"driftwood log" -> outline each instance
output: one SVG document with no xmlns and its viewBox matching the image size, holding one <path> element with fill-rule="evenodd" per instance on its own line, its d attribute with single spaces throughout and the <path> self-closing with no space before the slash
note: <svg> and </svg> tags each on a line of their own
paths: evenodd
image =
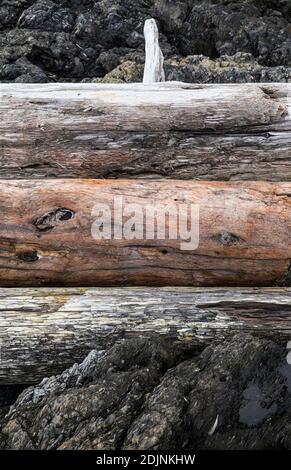
<svg viewBox="0 0 291 470">
<path fill-rule="evenodd" d="M 290 285 L 291 235 L 291 183 L 240 182 L 236 183 L 184 181 L 166 180 L 162 181 L 128 180 L 40 180 L 0 181 L 0 206 L 1 210 L 0 227 L 0 287 L 67 286 L 120 286 L 124 285 L 183 286 L 259 286 Z M 117 214 L 112 218 L 122 229 L 130 219 L 130 237 L 123 233 L 110 239 L 94 239 L 91 231 L 94 223 L 103 225 L 102 219 L 97 219 L 96 204 L 106 204 L 111 212 L 118 196 L 123 202 L 123 207 L 131 203 L 138 203 L 142 210 L 146 206 L 163 209 L 157 219 L 160 225 L 165 220 L 166 231 L 162 240 L 155 226 L 152 239 L 145 232 L 153 219 L 137 220 Z M 179 224 L 184 225 L 189 215 L 181 212 L 179 207 L 188 207 L 189 203 L 199 205 L 199 245 L 197 249 L 180 245 L 187 239 L 178 232 L 177 240 L 167 231 L 170 219 L 161 213 L 171 204 L 180 215 Z M 110 230 L 107 236 L 111 237 L 111 221 L 105 221 Z M 195 232 L 195 220 L 191 232 Z M 137 234 L 143 239 L 134 239 Z"/>
<path fill-rule="evenodd" d="M 162 177 L 184 179 L 247 180 L 291 181 L 291 92 L 291 84 L 245 84 L 203 85 L 166 82 L 149 85 L 138 84 L 120 85 L 80 84 L 1 84 L 0 97 L 0 177 L 9 179 L 20 178 L 64 177 L 101 178 L 111 177 L 144 178 Z"/>
<path fill-rule="evenodd" d="M 0 340 L 1 350 L 0 373 L 0 383 L 7 384 L 36 382 L 42 378 L 57 373 L 76 362 L 82 360 L 91 349 L 101 350 L 117 340 L 141 335 L 145 337 L 156 335 L 184 347 L 198 347 L 236 332 L 250 332 L 265 336 L 269 336 L 285 342 L 291 335 L 291 289 L 211 289 L 205 290 L 189 288 L 113 288 L 79 289 L 0 289 Z"/>
</svg>

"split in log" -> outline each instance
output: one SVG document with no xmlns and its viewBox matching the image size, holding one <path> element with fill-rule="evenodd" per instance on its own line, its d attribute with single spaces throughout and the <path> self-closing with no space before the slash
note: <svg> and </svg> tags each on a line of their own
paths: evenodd
<svg viewBox="0 0 291 470">
<path fill-rule="evenodd" d="M 183 286 L 258 286 L 291 285 L 290 263 L 291 257 L 291 183 L 242 182 L 236 183 L 186 181 L 104 180 L 28 180 L 12 181 L 0 180 L 0 206 L 1 210 L 0 229 L 0 283 L 1 287 L 58 286 L 120 286 L 124 285 Z M 197 227 L 184 209 L 193 204 L 199 207 L 199 248 L 180 245 L 191 237 L 195 244 Z M 153 218 L 138 220 L 129 204 L 137 204 L 143 212 L 146 206 L 158 211 Z M 103 223 L 99 216 L 99 204 L 105 204 L 111 218 Z M 153 220 L 166 227 L 164 236 L 158 235 L 156 224 L 150 237 L 146 231 L 152 227 Z M 100 233 L 107 228 L 107 234 L 104 240 L 92 235 L 92 228 L 99 223 Z M 112 221 L 121 229 L 128 228 L 127 233 L 113 234 Z M 116 199 L 122 202 L 121 215 L 113 214 Z M 169 206 L 177 212 L 171 219 L 165 215 Z M 189 234 L 183 235 L 181 227 L 189 224 Z M 178 221 L 179 226 L 176 231 L 173 220 Z M 130 207 L 130 213 L 125 214 L 125 206 Z M 169 224 L 174 231 L 169 233 Z"/>
<path fill-rule="evenodd" d="M 291 181 L 291 84 L 278 84 L 200 85 L 170 82 L 147 85 L 140 84 L 118 85 L 82 84 L 2 84 L 0 94 L 0 177 L 8 179 L 54 177 L 72 178 L 161 177 L 182 179 L 235 180 L 254 180 Z"/>
<path fill-rule="evenodd" d="M 200 347 L 216 339 L 220 339 L 237 332 L 248 332 L 272 338 L 284 342 L 291 337 L 291 289 L 214 289 L 206 290 L 187 288 L 164 288 L 82 289 L 0 289 L 0 343 L 1 347 L 0 384 L 33 383 L 47 376 L 53 375 L 82 360 L 91 349 L 101 350 L 118 340 L 137 336 L 150 337 L 156 335 L 186 348 Z"/>
</svg>

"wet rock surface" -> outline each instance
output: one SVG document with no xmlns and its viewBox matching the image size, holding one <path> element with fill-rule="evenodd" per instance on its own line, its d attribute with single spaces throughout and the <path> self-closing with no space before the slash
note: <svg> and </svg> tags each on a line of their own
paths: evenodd
<svg viewBox="0 0 291 470">
<path fill-rule="evenodd" d="M 204 449 L 290 449 L 291 425 L 291 366 L 286 363 L 286 348 L 268 340 L 240 334 L 228 339 L 221 343 L 208 346 L 202 352 L 181 350 L 155 340 L 134 339 L 116 344 L 104 352 L 92 351 L 81 365 L 76 365 L 62 374 L 42 381 L 40 385 L 25 390 L 2 421 L 1 448 L 8 449 L 183 449 L 191 450 Z"/>
<path fill-rule="evenodd" d="M 249 0 L 234 2 L 223 0 L 218 1 L 204 0 L 98 0 L 73 1 L 63 0 L 2 0 L 0 7 L 0 82 L 10 82 L 89 81 L 107 76 L 104 81 L 111 79 L 110 72 L 120 75 L 120 67 L 130 67 L 132 78 L 141 80 L 141 69 L 144 59 L 143 25 L 146 18 L 155 17 L 159 23 L 161 47 L 166 59 L 166 78 L 200 82 L 241 81 L 286 81 L 290 73 L 291 59 L 290 30 L 291 7 L 289 0 L 275 1 Z M 116 81 L 127 81 L 130 75 L 121 71 L 121 77 Z"/>
</svg>

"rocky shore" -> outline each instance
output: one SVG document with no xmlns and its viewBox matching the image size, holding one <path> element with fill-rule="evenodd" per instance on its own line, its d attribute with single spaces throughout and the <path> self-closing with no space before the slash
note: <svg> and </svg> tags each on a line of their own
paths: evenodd
<svg viewBox="0 0 291 470">
<path fill-rule="evenodd" d="M 166 60 L 166 79 L 200 83 L 259 81 L 287 81 L 290 74 L 291 59 L 290 28 L 291 5 L 288 0 L 275 1 L 251 0 L 240 1 L 180 0 L 85 0 L 81 1 L 71 0 L 2 0 L 0 7 L 0 82 L 14 82 L 86 81 L 99 80 L 124 82 L 141 80 L 144 60 L 144 48 L 143 25 L 146 18 L 155 17 L 159 25 L 161 46 Z"/>
<path fill-rule="evenodd" d="M 290 426 L 291 410 L 291 367 L 286 360 L 287 352 L 285 346 L 276 344 L 272 341 L 243 334 L 238 334 L 218 344 L 210 345 L 202 351 L 191 350 L 186 352 L 177 346 L 156 340 L 137 339 L 119 342 L 103 351 L 92 351 L 82 363 L 74 366 L 60 375 L 43 380 L 39 385 L 24 390 L 3 420 L 0 436 L 0 449 L 130 449 L 154 450 L 173 449 L 189 450 L 210 449 L 271 449 L 276 450 L 291 449 L 291 430 Z"/>
</svg>

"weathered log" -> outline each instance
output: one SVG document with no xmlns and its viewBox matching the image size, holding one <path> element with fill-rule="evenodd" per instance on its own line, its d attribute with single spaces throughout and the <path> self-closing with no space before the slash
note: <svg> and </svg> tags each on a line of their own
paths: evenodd
<svg viewBox="0 0 291 470">
<path fill-rule="evenodd" d="M 0 206 L 1 210 L 0 231 L 0 287 L 49 286 L 119 286 L 123 285 L 184 286 L 269 286 L 290 284 L 291 236 L 291 183 L 240 182 L 234 183 L 187 181 L 101 180 L 30 180 L 10 181 L 0 180 Z M 191 203 L 200 210 L 199 228 L 194 216 L 191 220 L 188 209 Z M 148 208 L 159 212 L 151 217 Z M 196 250 L 197 229 L 199 229 L 199 244 Z M 189 227 L 189 233 L 183 235 L 182 228 Z M 147 216 L 138 219 L 140 209 Z M 127 205 L 132 203 L 139 204 L 137 209 Z M 164 215 L 170 207 L 171 218 Z M 113 213 L 116 204 L 123 204 Z M 160 232 L 165 224 L 165 233 L 158 233 L 159 228 Z M 104 206 L 99 206 L 104 204 L 108 210 L 102 214 Z M 113 221 L 118 229 L 112 228 Z"/>
<path fill-rule="evenodd" d="M 0 174 L 1 178 L 80 177 L 100 178 L 115 177 L 160 177 L 188 179 L 243 180 L 241 179 L 284 181 L 291 180 L 291 117 L 291 84 L 200 85 L 166 82 L 149 85 L 51 84 L 40 85 L 2 84 L 0 94 Z"/>
<path fill-rule="evenodd" d="M 189 288 L 115 288 L 79 289 L 0 289 L 0 340 L 1 350 L 0 373 L 0 383 L 7 384 L 36 382 L 46 376 L 55 374 L 76 362 L 81 361 L 90 350 L 95 349 L 100 350 L 120 339 L 139 336 L 150 337 L 157 335 L 185 348 L 200 347 L 216 339 L 221 339 L 236 332 L 251 332 L 259 335 L 272 337 L 283 342 L 290 338 L 291 328 L 291 289 L 213 289 L 205 290 Z"/>
</svg>

